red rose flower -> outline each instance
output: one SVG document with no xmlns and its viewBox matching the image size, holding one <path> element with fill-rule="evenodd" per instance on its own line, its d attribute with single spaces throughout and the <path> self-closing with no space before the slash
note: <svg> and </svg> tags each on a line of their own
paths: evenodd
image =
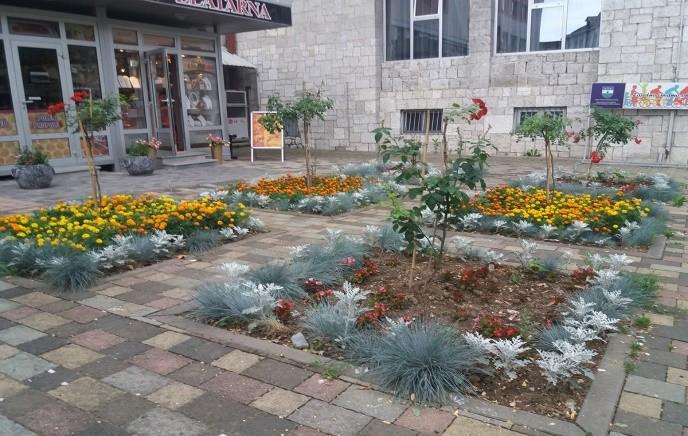
<svg viewBox="0 0 688 436">
<path fill-rule="evenodd" d="M 65 104 L 61 102 L 48 106 L 47 111 L 48 109 L 48 113 L 52 116 L 54 116 L 62 112 L 64 112 L 65 108 Z"/>
<path fill-rule="evenodd" d="M 637 136 L 634 140 L 636 144 L 641 144 L 642 142 L 643 141 L 639 138 Z"/>
<path fill-rule="evenodd" d="M 72 94 L 71 100 L 78 104 L 82 102 L 84 100 L 89 97 L 89 92 L 87 91 L 76 91 L 73 96 Z"/>
<path fill-rule="evenodd" d="M 590 159 L 593 164 L 597 164 L 601 162 L 604 158 L 604 157 L 600 155 L 597 151 L 593 151 L 590 155 Z"/>
</svg>

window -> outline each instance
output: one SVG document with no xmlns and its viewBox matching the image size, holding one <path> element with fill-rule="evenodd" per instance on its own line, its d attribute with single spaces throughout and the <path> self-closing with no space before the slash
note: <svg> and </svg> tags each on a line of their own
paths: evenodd
<svg viewBox="0 0 688 436">
<path fill-rule="evenodd" d="M 426 109 L 422 110 L 401 110 L 402 124 L 402 134 L 424 134 L 426 131 L 426 124 L 429 119 L 429 133 L 436 134 L 441 133 L 442 129 L 442 117 L 443 113 L 442 109 Z"/>
<path fill-rule="evenodd" d="M 58 38 L 60 37 L 60 32 L 59 23 L 55 22 L 20 18 L 8 18 L 9 29 L 10 33 L 24 35 Z"/>
<path fill-rule="evenodd" d="M 522 124 L 526 120 L 534 116 L 541 115 L 556 117 L 566 117 L 566 107 L 549 107 L 547 108 L 514 108 L 514 128 L 516 128 Z"/>
<path fill-rule="evenodd" d="M 145 45 L 154 46 L 171 47 L 175 47 L 175 40 L 173 36 L 158 35 L 144 34 L 143 39 Z"/>
<path fill-rule="evenodd" d="M 115 55 L 116 69 L 119 94 L 123 99 L 121 114 L 124 129 L 141 129 L 146 128 L 146 118 L 142 87 L 141 68 L 140 57 L 138 51 L 119 49 L 115 49 Z"/>
<path fill-rule="evenodd" d="M 469 0 L 386 0 L 385 26 L 386 40 L 386 57 L 388 61 L 459 56 L 464 56 L 468 54 L 468 34 L 470 9 Z"/>
<path fill-rule="evenodd" d="M 215 52 L 215 44 L 213 40 L 207 39 L 196 38 L 186 37 L 181 37 L 181 45 L 183 50 L 199 51 L 206 52 Z"/>
<path fill-rule="evenodd" d="M 97 51 L 95 47 L 68 45 L 69 60 L 71 68 L 71 73 L 74 91 L 87 91 L 93 95 L 93 98 L 102 98 Z"/>
<path fill-rule="evenodd" d="M 113 31 L 113 41 L 118 44 L 138 45 L 138 36 L 137 32 L 132 30 L 124 29 L 113 28 L 112 33 Z"/>
<path fill-rule="evenodd" d="M 497 0 L 496 18 L 497 24 L 497 53 L 509 53 L 545 51 L 571 49 L 594 48 L 599 46 L 599 40 L 601 9 L 601 0 Z"/>
<path fill-rule="evenodd" d="M 74 40 L 91 41 L 95 41 L 95 30 L 94 26 L 88 25 L 69 23 L 65 23 L 66 38 Z"/>
</svg>

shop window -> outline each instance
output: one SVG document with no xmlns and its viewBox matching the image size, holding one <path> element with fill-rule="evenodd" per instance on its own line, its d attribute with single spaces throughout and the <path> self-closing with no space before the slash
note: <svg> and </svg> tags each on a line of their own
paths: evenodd
<svg viewBox="0 0 688 436">
<path fill-rule="evenodd" d="M 94 26 L 90 25 L 79 24 L 69 23 L 65 23 L 65 30 L 67 39 L 77 40 L 84 41 L 95 41 L 95 30 Z"/>
<path fill-rule="evenodd" d="M 171 36 L 160 35 L 144 34 L 143 38 L 144 42 L 144 45 L 150 46 L 171 47 L 175 47 L 175 38 Z"/>
<path fill-rule="evenodd" d="M 518 127 L 525 121 L 533 116 L 542 115 L 554 117 L 566 117 L 566 107 L 548 107 L 544 108 L 514 108 L 514 128 Z"/>
<path fill-rule="evenodd" d="M 12 136 L 17 134 L 15 115 L 13 107 L 12 96 L 10 87 L 6 57 L 2 41 L 0 41 L 0 136 Z"/>
<path fill-rule="evenodd" d="M 113 42 L 117 44 L 138 45 L 138 35 L 136 31 L 132 30 L 125 29 L 113 28 L 112 33 L 113 31 Z"/>
<path fill-rule="evenodd" d="M 464 56 L 468 54 L 468 36 L 470 16 L 470 9 L 469 0 L 386 0 L 386 43 L 387 61 L 398 60 Z"/>
<path fill-rule="evenodd" d="M 95 98 L 101 98 L 102 95 L 97 52 L 96 47 L 69 45 L 68 49 L 71 72 L 74 91 L 88 91 Z"/>
<path fill-rule="evenodd" d="M 47 37 L 57 38 L 61 37 L 60 32 L 59 23 L 57 22 L 38 20 L 11 17 L 8 20 L 9 29 L 10 33 L 14 34 Z"/>
<path fill-rule="evenodd" d="M 216 60 L 213 58 L 193 56 L 183 56 L 183 69 L 186 94 L 187 109 L 187 123 L 191 129 L 206 129 L 211 126 L 221 126 L 218 87 L 216 68 Z"/>
<path fill-rule="evenodd" d="M 571 49 L 594 48 L 599 46 L 599 39 L 601 12 L 601 0 L 497 0 L 496 12 L 497 16 L 497 53 L 511 53 L 535 51 L 545 51 Z"/>
<path fill-rule="evenodd" d="M 181 37 L 181 43 L 182 49 L 192 51 L 211 52 L 215 52 L 215 41 L 209 39 L 197 38 L 185 37 Z"/>
<path fill-rule="evenodd" d="M 426 131 L 426 126 L 429 121 L 429 133 L 434 134 L 442 133 L 442 121 L 443 109 L 434 109 L 428 110 L 424 109 L 422 110 L 401 110 L 402 124 L 402 134 L 424 134 Z"/>
<path fill-rule="evenodd" d="M 116 49 L 115 55 L 117 79 L 119 90 L 119 94 L 124 100 L 121 111 L 122 117 L 122 121 L 124 129 L 142 129 L 146 128 L 146 122 L 145 107 L 143 98 L 140 57 L 138 51 Z"/>
</svg>

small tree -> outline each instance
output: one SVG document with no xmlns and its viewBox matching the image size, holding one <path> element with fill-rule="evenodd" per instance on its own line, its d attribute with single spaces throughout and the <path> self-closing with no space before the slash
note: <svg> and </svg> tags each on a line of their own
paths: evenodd
<svg viewBox="0 0 688 436">
<path fill-rule="evenodd" d="M 596 141 L 594 148 L 590 155 L 590 164 L 588 170 L 588 179 L 590 179 L 593 164 L 601 162 L 606 156 L 609 147 L 616 145 L 624 145 L 629 143 L 633 138 L 638 145 L 641 141 L 638 137 L 634 137 L 633 132 L 637 125 L 637 123 L 624 117 L 611 112 L 596 109 L 592 112 L 591 119 L 591 126 L 586 133 Z"/>
<path fill-rule="evenodd" d="M 549 200 L 554 184 L 554 164 L 553 147 L 558 145 L 565 144 L 568 138 L 566 128 L 569 124 L 568 120 L 563 117 L 548 115 L 533 116 L 523 121 L 514 133 L 520 139 L 525 138 L 529 138 L 533 140 L 540 139 L 544 141 L 545 148 L 546 170 L 546 187 L 547 197 Z"/>
<path fill-rule="evenodd" d="M 77 91 L 71 98 L 71 103 L 58 103 L 49 107 L 48 111 L 53 114 L 65 111 L 67 115 L 67 123 L 74 133 L 80 133 L 82 147 L 87 163 L 91 180 L 92 194 L 93 199 L 97 206 L 100 207 L 101 197 L 101 191 L 98 173 L 95 163 L 93 151 L 96 132 L 104 131 L 110 126 L 121 119 L 120 111 L 121 99 L 117 94 L 100 99 L 94 99 L 89 91 Z"/>
<path fill-rule="evenodd" d="M 271 112 L 261 118 L 260 123 L 271 133 L 279 132 L 283 129 L 285 121 L 294 121 L 302 123 L 307 186 L 311 187 L 313 178 L 316 174 L 316 165 L 314 157 L 315 146 L 310 143 L 310 132 L 312 122 L 317 119 L 324 121 L 324 116 L 326 112 L 333 108 L 333 102 L 330 98 L 322 96 L 320 89 L 317 92 L 305 91 L 303 95 L 292 103 L 285 103 L 279 95 L 272 96 L 268 98 L 267 110 Z"/>
</svg>

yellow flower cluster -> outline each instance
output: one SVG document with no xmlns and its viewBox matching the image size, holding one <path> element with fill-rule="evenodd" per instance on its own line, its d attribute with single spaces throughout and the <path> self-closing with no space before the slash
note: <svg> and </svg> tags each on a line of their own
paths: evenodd
<svg viewBox="0 0 688 436">
<path fill-rule="evenodd" d="M 0 237 L 4 234 L 21 239 L 34 241 L 38 246 L 51 245 L 67 245 L 82 251 L 91 248 L 107 245 L 115 235 L 136 234 L 145 234 L 156 230 L 165 230 L 169 233 L 187 235 L 198 229 L 215 229 L 240 225 L 246 221 L 251 211 L 240 204 L 232 208 L 223 202 L 213 200 L 208 197 L 196 200 L 177 201 L 170 197 L 162 196 L 158 197 L 149 194 L 136 197 L 125 195 L 104 196 L 99 206 L 92 200 L 80 204 L 60 203 L 51 208 L 43 208 L 30 215 L 12 215 L 0 216 Z"/>
<path fill-rule="evenodd" d="M 640 199 L 635 198 L 625 199 L 622 192 L 615 196 L 592 196 L 588 194 L 567 194 L 557 191 L 552 192 L 551 199 L 547 199 L 546 191 L 542 189 L 530 188 L 526 190 L 517 187 L 499 186 L 489 190 L 484 196 L 474 198 L 472 206 L 479 212 L 492 217 L 501 216 L 512 219 L 521 219 L 540 224 L 548 224 L 560 227 L 569 225 L 575 221 L 587 222 L 593 230 L 603 233 L 614 233 L 627 221 L 638 221 L 651 210 L 642 208 Z"/>
</svg>

